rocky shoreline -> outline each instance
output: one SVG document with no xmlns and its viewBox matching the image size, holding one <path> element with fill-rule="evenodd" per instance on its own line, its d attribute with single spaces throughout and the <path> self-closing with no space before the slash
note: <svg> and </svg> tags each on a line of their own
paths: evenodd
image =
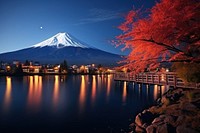
<svg viewBox="0 0 200 133">
<path fill-rule="evenodd" d="M 138 114 L 135 118 L 135 122 L 129 125 L 131 130 L 130 133 L 199 133 L 200 131 L 200 89 L 185 89 L 179 88 L 177 89 L 171 89 L 166 92 L 161 98 L 157 100 L 157 105 L 149 108 Z"/>
</svg>

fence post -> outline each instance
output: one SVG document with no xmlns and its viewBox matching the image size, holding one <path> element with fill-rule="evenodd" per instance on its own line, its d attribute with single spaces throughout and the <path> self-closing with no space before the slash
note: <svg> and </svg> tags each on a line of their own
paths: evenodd
<svg viewBox="0 0 200 133">
<path fill-rule="evenodd" d="M 166 85 L 168 85 L 168 75 L 166 74 L 165 78 L 166 76 Z"/>
<path fill-rule="evenodd" d="M 146 83 L 148 83 L 148 74 L 146 74 Z"/>
<path fill-rule="evenodd" d="M 154 74 L 152 74 L 152 84 L 154 84 Z"/>
<path fill-rule="evenodd" d="M 176 88 L 177 84 L 177 79 L 175 74 L 174 76 L 174 88 Z"/>
</svg>

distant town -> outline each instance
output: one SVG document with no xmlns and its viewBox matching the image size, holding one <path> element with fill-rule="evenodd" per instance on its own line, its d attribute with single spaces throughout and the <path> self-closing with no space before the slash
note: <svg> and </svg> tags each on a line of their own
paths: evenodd
<svg viewBox="0 0 200 133">
<path fill-rule="evenodd" d="M 30 61 L 26 60 L 25 62 L 15 61 L 11 62 L 13 63 L 3 62 L 1 60 L 0 65 L 0 75 L 34 75 L 39 74 L 43 75 L 47 74 L 108 74 L 116 72 L 114 71 L 116 70 L 106 67 L 104 67 L 100 64 L 93 64 L 83 65 L 77 66 L 79 65 L 74 65 L 68 66 L 67 61 L 65 60 L 59 64 L 41 64 L 40 62 L 34 61 Z"/>
</svg>

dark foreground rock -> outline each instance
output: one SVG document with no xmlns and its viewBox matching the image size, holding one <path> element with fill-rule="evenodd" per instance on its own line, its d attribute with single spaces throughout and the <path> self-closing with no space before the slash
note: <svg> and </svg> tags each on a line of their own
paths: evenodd
<svg viewBox="0 0 200 133">
<path fill-rule="evenodd" d="M 135 122 L 130 125 L 132 130 L 131 132 L 150 133 L 196 133 L 200 132 L 200 89 L 193 90 L 189 89 L 173 89 L 175 90 L 170 90 L 163 95 L 162 98 L 157 101 L 157 105 L 145 110 L 141 113 L 138 114 L 135 118 Z"/>
</svg>

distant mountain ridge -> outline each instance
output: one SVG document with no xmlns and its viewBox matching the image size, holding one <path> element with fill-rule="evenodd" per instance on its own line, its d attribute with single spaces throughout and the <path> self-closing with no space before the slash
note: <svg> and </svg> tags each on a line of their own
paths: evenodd
<svg viewBox="0 0 200 133">
<path fill-rule="evenodd" d="M 10 61 L 17 60 L 22 61 L 29 60 L 38 61 L 42 63 L 59 63 L 66 59 L 69 64 L 75 64 L 79 65 L 84 64 L 89 64 L 93 63 L 97 64 L 101 64 L 109 66 L 116 66 L 118 61 L 122 60 L 122 57 L 119 55 L 107 52 L 100 50 L 80 41 L 67 33 L 58 33 L 52 37 L 40 43 L 34 45 L 28 48 L 11 52 L 0 54 L 0 61 Z"/>
</svg>

